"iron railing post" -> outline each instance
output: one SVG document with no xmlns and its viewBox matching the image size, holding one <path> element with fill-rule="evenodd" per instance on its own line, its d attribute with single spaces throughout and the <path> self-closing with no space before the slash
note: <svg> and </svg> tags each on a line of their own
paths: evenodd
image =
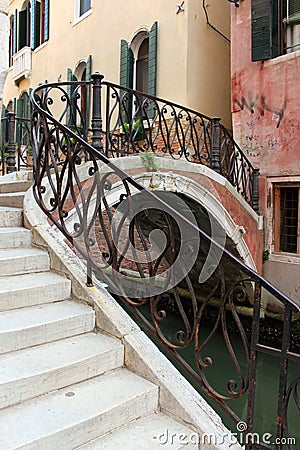
<svg viewBox="0 0 300 450">
<path fill-rule="evenodd" d="M 252 201 L 252 206 L 253 210 L 257 213 L 259 212 L 259 187 L 258 183 L 259 175 L 260 170 L 258 168 L 254 168 L 253 171 L 253 182 Z"/>
<path fill-rule="evenodd" d="M 7 173 L 11 173 L 16 171 L 17 170 L 16 165 L 16 161 L 15 154 L 16 150 L 15 135 L 15 118 L 16 116 L 14 112 L 8 112 L 8 145 L 7 149 L 8 153 L 7 160 Z"/>
<path fill-rule="evenodd" d="M 92 132 L 92 145 L 96 150 L 103 151 L 102 134 L 102 126 L 101 103 L 101 84 L 104 76 L 97 72 L 91 75 L 92 83 L 92 118 L 91 122 Z"/>
<path fill-rule="evenodd" d="M 221 119 L 215 116 L 212 120 L 211 141 L 211 148 L 210 159 L 211 169 L 219 173 L 221 173 L 220 159 L 221 148 L 220 137 L 220 121 Z"/>
</svg>

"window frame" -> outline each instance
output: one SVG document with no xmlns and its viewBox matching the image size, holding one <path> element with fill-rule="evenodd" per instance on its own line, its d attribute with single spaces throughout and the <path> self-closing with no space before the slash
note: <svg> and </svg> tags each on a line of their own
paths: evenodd
<svg viewBox="0 0 300 450">
<path fill-rule="evenodd" d="M 90 0 L 90 8 L 86 10 L 83 14 L 80 14 L 81 6 L 81 1 L 83 0 L 75 0 L 74 5 L 74 20 L 73 25 L 75 25 L 79 22 L 87 17 L 92 13 L 93 5 L 93 0 Z"/>
<path fill-rule="evenodd" d="M 300 256 L 300 182 L 283 182 L 281 183 L 274 183 L 274 253 L 285 255 Z M 297 242 L 297 252 L 288 252 L 281 250 L 281 190 L 285 188 L 298 188 L 298 207 L 297 216 L 298 220 L 297 227 L 297 234 L 296 238 Z"/>
<path fill-rule="evenodd" d="M 285 17 L 284 0 L 272 0 L 268 1 L 264 0 L 252 0 L 251 5 L 251 43 L 252 61 L 259 61 L 271 59 L 284 55 L 292 53 L 300 49 L 300 42 L 291 46 L 293 47 L 287 47 L 288 36 L 292 36 L 292 31 L 288 28 L 296 25 L 300 25 L 300 12 L 299 15 L 299 19 L 295 20 L 292 18 L 288 19 Z M 291 0 L 285 0 L 290 2 Z"/>
</svg>

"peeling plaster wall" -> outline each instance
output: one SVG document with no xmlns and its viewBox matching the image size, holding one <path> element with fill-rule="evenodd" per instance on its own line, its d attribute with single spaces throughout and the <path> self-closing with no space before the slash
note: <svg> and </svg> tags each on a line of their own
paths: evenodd
<svg viewBox="0 0 300 450">
<path fill-rule="evenodd" d="M 265 228 L 264 233 L 264 250 L 268 251 L 270 255 L 263 268 L 263 275 L 287 295 L 295 301 L 300 303 L 299 288 L 300 255 L 275 252 L 274 245 L 274 184 L 283 182 L 294 183 L 300 183 L 300 101 L 299 92 L 300 50 L 270 60 L 251 62 L 251 2 L 242 1 L 239 8 L 232 8 L 231 32 L 232 40 L 231 66 L 232 76 L 232 114 L 234 137 L 255 167 L 259 167 L 261 176 L 259 184 L 260 206 L 260 212 L 264 217 Z"/>
<path fill-rule="evenodd" d="M 275 58 L 271 60 L 254 62 L 251 61 L 251 2 L 241 2 L 239 8 L 232 8 L 232 107 L 233 125 L 235 137 L 255 166 L 259 167 L 262 176 L 278 176 L 299 174 L 300 170 L 299 148 L 300 138 L 300 103 L 298 83 L 300 66 L 300 51 L 295 52 Z"/>
</svg>

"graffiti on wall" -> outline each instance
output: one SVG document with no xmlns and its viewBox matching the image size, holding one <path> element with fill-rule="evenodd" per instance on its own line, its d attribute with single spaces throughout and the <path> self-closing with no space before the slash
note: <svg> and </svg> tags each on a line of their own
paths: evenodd
<svg viewBox="0 0 300 450">
<path fill-rule="evenodd" d="M 285 117 L 284 128 L 279 132 L 273 132 L 263 133 L 264 128 L 262 127 L 261 118 L 259 115 L 252 117 L 250 121 L 246 121 L 243 130 L 244 130 L 242 140 L 243 147 L 249 156 L 254 157 L 262 156 L 268 148 L 273 151 L 289 151 L 295 149 L 299 142 L 300 136 L 300 122 L 296 113 L 291 113 Z"/>
<path fill-rule="evenodd" d="M 243 146 L 249 156 L 256 157 L 260 156 L 261 152 L 263 149 L 263 145 L 261 145 L 259 133 L 258 135 L 257 130 L 259 130 L 259 125 L 260 117 L 255 117 L 257 118 L 253 118 L 250 122 L 246 122 L 248 132 L 244 135 L 244 141 Z"/>
<path fill-rule="evenodd" d="M 234 103 L 238 105 L 241 110 L 247 109 L 253 115 L 256 111 L 262 116 L 264 116 L 266 111 L 272 114 L 272 119 L 277 121 L 276 127 L 279 128 L 283 118 L 287 102 L 285 99 L 281 108 L 275 107 L 268 104 L 266 100 L 266 96 L 257 94 L 254 96 L 252 92 L 249 92 L 247 98 L 243 96 L 239 99 L 234 99 Z"/>
</svg>

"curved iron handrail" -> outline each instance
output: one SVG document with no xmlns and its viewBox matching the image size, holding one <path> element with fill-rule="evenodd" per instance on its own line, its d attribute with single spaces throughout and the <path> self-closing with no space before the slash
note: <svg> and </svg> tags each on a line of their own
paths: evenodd
<svg viewBox="0 0 300 450">
<path fill-rule="evenodd" d="M 107 157 L 112 158 L 146 152 L 150 152 L 160 155 L 167 155 L 175 159 L 183 158 L 190 162 L 206 165 L 226 177 L 249 204 L 258 212 L 258 179 L 259 171 L 253 168 L 252 164 L 235 142 L 230 134 L 220 123 L 220 119 L 213 119 L 196 111 L 178 104 L 105 81 L 99 73 L 92 76 L 94 81 L 59 83 L 47 83 L 48 89 L 59 89 L 65 86 L 59 120 L 69 125 L 78 135 L 84 133 L 87 141 L 89 133 L 93 128 L 92 139 L 93 147 L 104 153 Z M 81 99 L 93 97 L 93 117 L 90 125 L 88 112 Z"/>
<path fill-rule="evenodd" d="M 102 137 L 99 114 L 93 114 L 94 125 L 91 140 L 99 146 L 98 150 L 84 139 L 74 124 L 72 129 L 60 122 L 71 103 L 63 82 L 58 88 L 56 83 L 38 87 L 32 92 L 34 163 L 34 195 L 39 206 L 70 242 L 81 257 L 87 261 L 88 282 L 90 283 L 92 270 L 107 284 L 110 291 L 129 307 L 142 322 L 211 398 L 237 423 L 244 419 L 248 434 L 254 430 L 258 354 L 265 353 L 278 356 L 280 365 L 276 427 L 276 438 L 288 437 L 288 408 L 300 382 L 296 376 L 291 382 L 288 376 L 288 361 L 300 362 L 298 347 L 293 335 L 293 319 L 299 315 L 299 307 L 275 287 L 229 252 L 224 246 L 202 230 L 185 202 L 167 193 L 155 193 L 147 189 L 121 169 L 101 151 Z M 280 345 L 266 343 L 260 333 L 263 291 L 279 300 L 283 315 Z M 218 362 L 210 346 L 219 329 L 223 337 L 223 350 L 227 354 L 232 376 L 219 387 L 211 375 Z M 247 397 L 248 406 L 246 416 L 239 415 L 231 405 L 241 397 Z M 58 96 L 67 106 L 56 120 L 51 111 Z M 248 326 L 240 314 L 242 305 L 252 312 Z M 238 357 L 232 339 L 234 331 L 242 350 L 242 357 Z M 207 317 L 217 304 L 209 331 L 204 329 Z M 193 361 L 188 365 L 184 353 L 192 347 Z M 80 95 L 77 88 L 88 85 L 74 83 L 76 95 Z M 247 448 L 265 448 L 261 446 L 247 444 Z M 169 325 L 175 326 L 170 335 Z"/>
</svg>

